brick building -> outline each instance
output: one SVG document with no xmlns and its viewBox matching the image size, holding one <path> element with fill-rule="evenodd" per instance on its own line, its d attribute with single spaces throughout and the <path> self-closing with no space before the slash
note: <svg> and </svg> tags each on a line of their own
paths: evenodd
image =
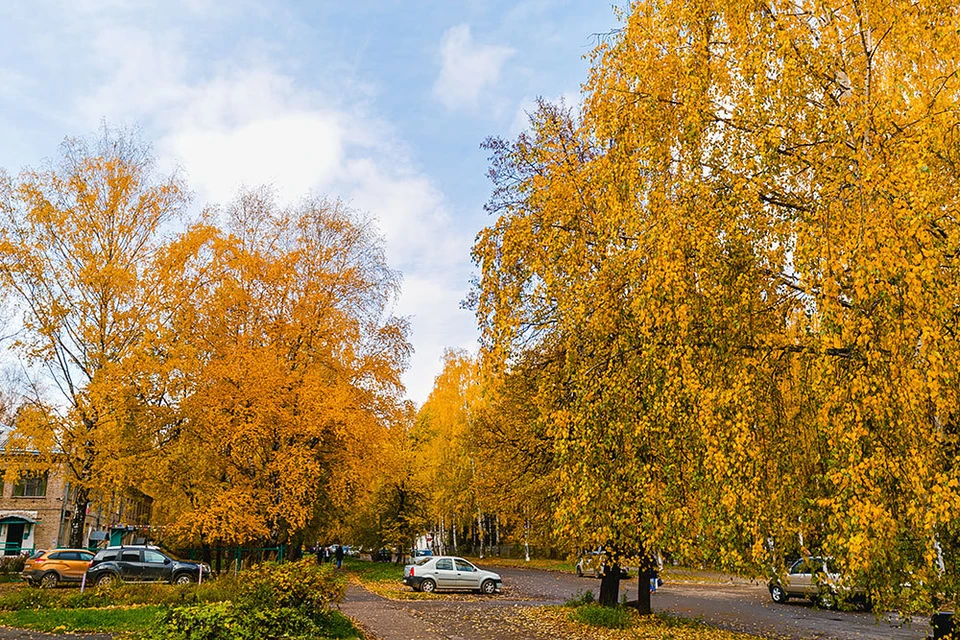
<svg viewBox="0 0 960 640">
<path fill-rule="evenodd" d="M 3 482 L 0 470 L 0 542 L 4 555 L 13 555 L 37 549 L 50 549 L 68 545 L 71 521 L 75 504 L 75 492 L 69 481 L 69 469 L 61 463 L 48 470 L 27 473 L 12 483 Z M 152 497 L 133 489 L 108 495 L 94 501 L 88 506 L 84 535 L 84 546 L 91 547 L 109 544 L 132 544 L 149 540 Z M 0 427 L 0 466 L 4 458 L 35 455 L 29 452 L 8 453 L 5 448 L 11 428 Z"/>
</svg>

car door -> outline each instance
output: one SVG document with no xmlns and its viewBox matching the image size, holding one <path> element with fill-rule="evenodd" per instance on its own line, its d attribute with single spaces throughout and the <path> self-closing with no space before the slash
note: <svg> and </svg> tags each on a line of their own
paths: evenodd
<svg viewBox="0 0 960 640">
<path fill-rule="evenodd" d="M 449 558 L 441 558 L 435 561 L 434 570 L 434 575 L 438 588 L 457 588 L 457 573 L 455 569 L 453 559 Z"/>
<path fill-rule="evenodd" d="M 813 570 L 814 560 L 807 558 L 798 560 L 793 564 L 788 572 L 787 578 L 786 591 L 791 595 L 799 595 L 808 596 L 816 592 L 813 583 Z"/>
<path fill-rule="evenodd" d="M 94 555 L 78 551 L 66 551 L 60 552 L 64 567 L 62 574 L 64 579 L 74 581 L 80 581 L 86 570 L 89 562 Z"/>
<path fill-rule="evenodd" d="M 467 561 L 460 558 L 454 559 L 457 575 L 457 584 L 458 588 L 467 589 L 475 589 L 479 588 L 479 572 L 477 568 Z"/>
<path fill-rule="evenodd" d="M 142 581 L 169 581 L 170 577 L 170 570 L 171 561 L 163 554 L 157 551 L 150 549 L 143 549 L 143 566 L 141 578 Z"/>
<path fill-rule="evenodd" d="M 120 553 L 117 559 L 117 566 L 121 577 L 124 581 L 131 582 L 136 582 L 142 580 L 143 564 L 140 549 L 121 549 Z"/>
<path fill-rule="evenodd" d="M 45 561 L 42 566 L 44 572 L 48 572 L 52 571 L 56 572 L 61 579 L 66 577 L 69 570 L 69 566 L 66 561 L 70 552 L 61 551 L 47 554 Z"/>
</svg>

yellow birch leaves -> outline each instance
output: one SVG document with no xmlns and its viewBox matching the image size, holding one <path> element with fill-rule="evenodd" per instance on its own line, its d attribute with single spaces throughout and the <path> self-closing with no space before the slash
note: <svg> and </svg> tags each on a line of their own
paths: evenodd
<svg viewBox="0 0 960 640">
<path fill-rule="evenodd" d="M 549 346 L 565 366 L 544 374 L 539 384 L 563 391 L 552 434 L 566 485 L 557 523 L 572 539 L 668 551 L 734 568 L 763 567 L 816 545 L 883 598 L 905 602 L 955 592 L 958 556 L 958 379 L 958 209 L 960 17 L 956 3 L 804 2 L 748 3 L 662 0 L 632 3 L 619 31 L 596 49 L 581 112 L 541 103 L 528 132 L 512 144 L 491 141 L 495 223 L 479 235 L 474 252 L 482 270 L 478 305 L 488 360 L 505 372 L 524 354 Z M 929 560 L 941 548 L 947 573 Z M 922 595 L 901 585 L 928 585 Z"/>
</svg>

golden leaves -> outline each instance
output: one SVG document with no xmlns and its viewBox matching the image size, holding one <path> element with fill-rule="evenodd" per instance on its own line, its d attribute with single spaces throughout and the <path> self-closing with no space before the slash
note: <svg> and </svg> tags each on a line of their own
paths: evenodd
<svg viewBox="0 0 960 640">
<path fill-rule="evenodd" d="M 564 484 L 557 528 L 589 540 L 601 529 L 628 546 L 640 543 L 696 550 L 700 559 L 761 565 L 798 550 L 799 535 L 873 580 L 885 575 L 893 590 L 922 574 L 931 586 L 927 596 L 947 587 L 934 564 L 918 565 L 918 551 L 954 538 L 957 524 L 949 478 L 955 477 L 960 356 L 955 344 L 960 281 L 955 262 L 960 239 L 957 147 L 960 49 L 957 30 L 945 28 L 940 11 L 957 18 L 956 4 L 937 8 L 903 3 L 688 3 L 635 2 L 617 36 L 596 50 L 581 114 L 542 104 L 517 143 L 491 142 L 496 223 L 480 234 L 473 254 L 481 266 L 478 313 L 486 341 L 486 358 L 502 368 L 550 348 L 564 364 L 540 372 L 537 385 L 554 400 L 544 408 Z"/>
</svg>

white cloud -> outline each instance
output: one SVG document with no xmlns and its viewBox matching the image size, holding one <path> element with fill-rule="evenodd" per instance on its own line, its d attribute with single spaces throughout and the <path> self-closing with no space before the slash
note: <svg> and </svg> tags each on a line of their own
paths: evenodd
<svg viewBox="0 0 960 640">
<path fill-rule="evenodd" d="M 475 334 L 473 315 L 458 308 L 466 292 L 472 235 L 455 226 L 442 193 L 433 181 L 411 162 L 390 123 L 371 114 L 359 103 L 341 104 L 329 95 L 302 85 L 264 60 L 222 62 L 190 59 L 178 33 L 151 32 L 126 25 L 105 24 L 94 42 L 103 80 L 75 103 L 74 112 L 89 128 L 105 116 L 111 122 L 140 122 L 155 140 L 161 164 L 181 164 L 200 204 L 228 202 L 241 186 L 272 185 L 283 200 L 294 201 L 311 191 L 342 197 L 354 208 L 371 213 L 384 236 L 389 263 L 403 272 L 403 288 L 396 313 L 411 316 L 411 339 L 416 350 L 405 378 L 410 398 L 421 403 L 430 392 L 445 346 L 471 347 Z M 510 55 L 497 47 L 471 49 L 466 30 L 467 66 L 488 69 L 480 86 L 495 80 L 499 65 Z"/>
<path fill-rule="evenodd" d="M 481 91 L 497 82 L 503 65 L 514 55 L 515 51 L 508 47 L 496 45 L 485 45 L 474 42 L 468 25 L 462 24 L 450 28 L 443 35 L 440 48 L 441 71 L 433 87 L 434 95 L 449 109 L 478 106 Z"/>
<path fill-rule="evenodd" d="M 162 149 L 180 160 L 191 182 L 206 200 L 225 203 L 235 195 L 240 185 L 271 184 L 284 198 L 291 199 L 305 195 L 312 189 L 321 188 L 337 173 L 342 155 L 342 135 L 335 115 L 320 113 L 292 113 L 272 118 L 258 119 L 234 128 L 207 129 L 196 126 L 172 132 L 163 142 Z"/>
</svg>

